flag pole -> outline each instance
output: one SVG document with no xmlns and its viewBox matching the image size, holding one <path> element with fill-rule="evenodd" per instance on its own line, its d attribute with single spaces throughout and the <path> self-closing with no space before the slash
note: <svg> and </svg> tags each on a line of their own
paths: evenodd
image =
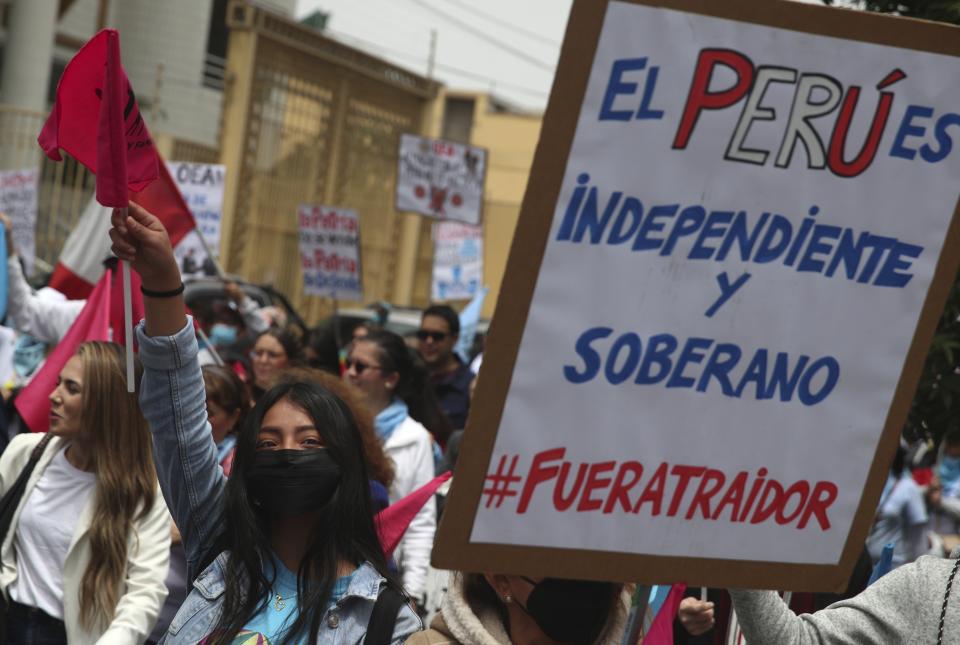
<svg viewBox="0 0 960 645">
<path fill-rule="evenodd" d="M 203 248 L 207 255 L 211 260 L 217 273 L 217 277 L 222 281 L 226 282 L 228 279 L 221 265 L 220 265 L 218 257 L 213 253 L 209 244 L 198 225 L 194 230 Z"/>
<path fill-rule="evenodd" d="M 134 350 L 131 277 L 129 261 L 121 260 L 124 309 L 125 341 L 127 388 L 128 393 L 132 393 L 136 390 L 134 366 Z M 128 216 L 128 207 L 122 207 L 122 219 L 125 223 Z"/>
<path fill-rule="evenodd" d="M 214 360 L 215 364 L 219 366 L 223 366 L 226 364 L 214 347 L 206 333 L 198 325 L 196 330 L 197 334 L 205 344 Z"/>
</svg>

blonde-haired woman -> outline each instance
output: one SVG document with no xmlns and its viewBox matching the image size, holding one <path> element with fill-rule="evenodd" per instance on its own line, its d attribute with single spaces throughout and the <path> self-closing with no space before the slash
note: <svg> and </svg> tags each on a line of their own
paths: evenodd
<svg viewBox="0 0 960 645">
<path fill-rule="evenodd" d="M 85 342 L 62 369 L 51 399 L 50 432 L 52 436 L 30 476 L 0 549 L 0 586 L 7 601 L 6 636 L 7 643 L 65 643 L 132 644 L 146 641 L 167 593 L 163 583 L 169 560 L 171 518 L 160 495 L 152 457 L 151 439 L 135 393 L 127 393 L 123 348 L 113 343 Z M 24 470 L 43 434 L 26 434 L 15 437 L 0 459 L 0 493 L 5 494 Z"/>
</svg>

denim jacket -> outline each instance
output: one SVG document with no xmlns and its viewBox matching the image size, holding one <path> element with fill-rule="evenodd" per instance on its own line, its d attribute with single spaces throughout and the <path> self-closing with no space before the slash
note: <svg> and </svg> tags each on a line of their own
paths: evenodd
<svg viewBox="0 0 960 645">
<path fill-rule="evenodd" d="M 223 527 L 225 477 L 217 462 L 217 454 L 206 413 L 205 390 L 198 358 L 198 347 L 191 321 L 174 336 L 150 337 L 145 334 L 143 323 L 138 326 L 137 333 L 144 370 L 140 398 L 141 407 L 153 433 L 155 461 L 162 492 L 182 537 L 188 568 L 188 579 L 194 579 L 202 559 L 216 545 Z M 193 588 L 173 620 L 164 641 L 170 645 L 195 644 L 210 633 L 219 618 L 225 587 L 224 580 L 228 553 L 222 552 L 194 581 Z M 345 596 L 324 614 L 317 643 L 336 645 L 361 643 L 375 602 L 385 580 L 369 563 L 363 563 L 354 574 Z M 423 627 L 420 620 L 406 603 L 400 610 L 391 643 L 398 644 Z"/>
</svg>

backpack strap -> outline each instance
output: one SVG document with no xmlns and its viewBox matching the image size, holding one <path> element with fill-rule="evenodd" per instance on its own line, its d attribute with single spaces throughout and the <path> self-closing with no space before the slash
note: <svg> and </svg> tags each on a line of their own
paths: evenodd
<svg viewBox="0 0 960 645">
<path fill-rule="evenodd" d="M 46 447 L 54 436 L 47 432 L 39 443 L 35 446 L 26 465 L 11 487 L 0 500 L 0 545 L 4 540 L 11 527 L 13 518 L 26 490 L 27 483 L 42 455 Z"/>
<path fill-rule="evenodd" d="M 374 605 L 368 625 L 366 634 L 363 641 L 364 645 L 390 645 L 399 611 L 406 601 L 405 596 L 388 584 L 381 591 Z"/>
</svg>

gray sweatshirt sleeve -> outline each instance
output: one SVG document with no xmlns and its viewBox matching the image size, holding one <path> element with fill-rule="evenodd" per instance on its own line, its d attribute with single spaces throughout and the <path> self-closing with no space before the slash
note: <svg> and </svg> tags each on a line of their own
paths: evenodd
<svg viewBox="0 0 960 645">
<path fill-rule="evenodd" d="M 930 567 L 932 558 L 922 558 L 918 562 L 900 567 L 882 578 L 854 598 L 838 602 L 813 614 L 795 615 L 775 592 L 735 590 L 730 591 L 741 627 L 749 645 L 806 645 L 862 643 L 912 643 L 929 631 L 935 637 L 942 597 L 947 575 L 931 575 Z"/>
</svg>

